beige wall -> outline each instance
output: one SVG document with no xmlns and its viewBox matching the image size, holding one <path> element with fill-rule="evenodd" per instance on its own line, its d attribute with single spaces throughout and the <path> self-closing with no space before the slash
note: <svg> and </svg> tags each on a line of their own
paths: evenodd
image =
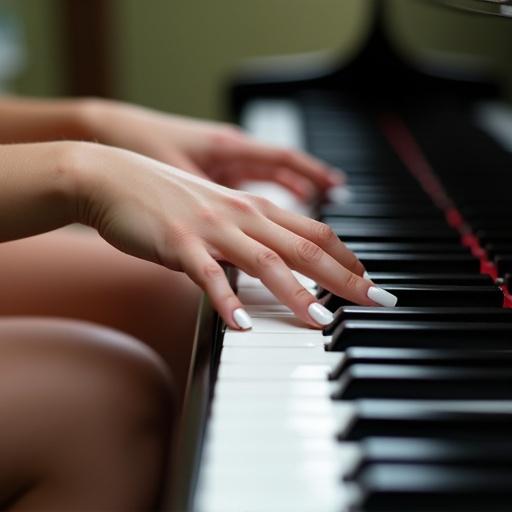
<svg viewBox="0 0 512 512">
<path fill-rule="evenodd" d="M 221 99 L 226 77 L 241 61 L 250 57 L 338 48 L 341 53 L 349 51 L 361 35 L 369 0 L 114 0 L 116 27 L 115 50 L 116 56 L 117 94 L 120 98 L 171 111 L 206 117 L 220 117 L 222 110 Z M 428 50 L 449 50 L 457 53 L 480 53 L 503 68 L 507 67 L 511 78 L 512 21 L 468 15 L 438 7 L 424 0 L 384 0 L 392 6 L 392 32 L 403 41 L 408 51 L 424 53 Z M 58 14 L 56 0 L 0 0 L 0 4 L 8 2 L 26 19 L 30 50 L 30 66 L 18 83 L 19 91 L 29 94 L 58 94 L 63 91 L 60 44 L 55 28 Z"/>
<path fill-rule="evenodd" d="M 122 98 L 132 101 L 139 101 L 173 111 L 206 116 L 216 116 L 220 114 L 219 98 L 222 93 L 226 75 L 242 60 L 248 57 L 309 51 L 333 47 L 347 48 L 357 36 L 365 9 L 362 0 L 234 0 L 151 0 L 145 3 L 138 0 L 116 0 L 119 11 L 119 91 Z"/>
</svg>

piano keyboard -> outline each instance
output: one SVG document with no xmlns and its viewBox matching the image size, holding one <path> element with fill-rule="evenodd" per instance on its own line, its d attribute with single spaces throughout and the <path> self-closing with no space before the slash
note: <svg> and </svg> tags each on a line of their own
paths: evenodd
<svg viewBox="0 0 512 512">
<path fill-rule="evenodd" d="M 241 273 L 238 279 L 238 293 L 254 322 L 251 332 L 225 331 L 203 449 L 194 508 L 197 512 L 261 512 L 424 511 L 459 510 L 470 511 L 511 510 L 512 488 L 512 312 L 502 307 L 508 289 L 495 285 L 496 270 L 504 281 L 512 267 L 512 244 L 510 186 L 503 188 L 505 165 L 512 157 L 496 157 L 487 169 L 490 181 L 481 183 L 481 162 L 472 161 L 468 150 L 464 168 L 453 168 L 464 151 L 464 134 L 454 138 L 450 151 L 438 147 L 441 138 L 432 135 L 428 122 L 416 122 L 418 140 L 439 159 L 431 160 L 449 190 L 449 198 L 421 159 L 409 171 L 398 157 L 404 137 L 396 138 L 397 127 L 388 122 L 380 132 L 366 117 L 331 101 L 304 98 L 302 113 L 292 101 L 254 101 L 242 121 L 247 129 L 264 140 L 289 147 L 303 147 L 348 171 L 350 189 L 318 212 L 307 212 L 289 193 L 274 185 L 251 184 L 250 191 L 264 195 L 283 207 L 319 217 L 333 227 L 364 263 L 371 279 L 400 298 L 396 308 L 356 307 L 320 288 L 305 275 L 297 278 L 336 314 L 335 321 L 322 332 L 304 327 L 285 306 L 280 305 L 258 280 Z M 489 195 L 478 195 L 479 188 L 489 188 Z M 479 145 L 491 144 L 482 133 Z"/>
</svg>

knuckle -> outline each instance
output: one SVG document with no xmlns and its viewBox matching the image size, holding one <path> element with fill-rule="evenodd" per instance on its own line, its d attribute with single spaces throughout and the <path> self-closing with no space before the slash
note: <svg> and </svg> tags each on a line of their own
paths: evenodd
<svg viewBox="0 0 512 512">
<path fill-rule="evenodd" d="M 257 254 L 256 259 L 257 266 L 261 268 L 266 268 L 274 266 L 279 264 L 281 260 L 279 256 L 273 251 L 269 249 L 261 251 Z"/>
<path fill-rule="evenodd" d="M 295 290 L 295 291 L 293 295 L 295 300 L 300 301 L 311 302 L 312 298 L 312 297 L 311 293 L 301 286 Z"/>
<path fill-rule="evenodd" d="M 318 263 L 322 256 L 322 250 L 319 246 L 308 240 L 299 238 L 296 244 L 296 250 L 298 258 L 303 262 L 310 264 L 313 263 Z"/>
<path fill-rule="evenodd" d="M 338 240 L 337 236 L 333 229 L 329 226 L 323 223 L 315 221 L 313 227 L 314 235 L 314 239 L 316 240 L 321 244 L 328 244 Z"/>
<path fill-rule="evenodd" d="M 209 281 L 221 278 L 224 273 L 221 267 L 214 263 L 208 263 L 202 267 L 201 272 L 201 276 L 204 281 Z"/>
<path fill-rule="evenodd" d="M 219 213 L 208 207 L 205 207 L 198 209 L 197 214 L 200 220 L 205 224 L 211 226 L 217 226 L 222 223 L 222 219 Z"/>
<path fill-rule="evenodd" d="M 246 215 L 253 215 L 257 213 L 257 208 L 247 199 L 242 197 L 232 196 L 227 199 L 229 208 L 237 213 L 240 213 Z"/>
<path fill-rule="evenodd" d="M 250 195 L 249 200 L 256 208 L 258 210 L 261 212 L 266 213 L 272 208 L 273 204 L 271 201 L 265 198 L 260 196 Z"/>
<path fill-rule="evenodd" d="M 344 283 L 344 287 L 348 289 L 355 289 L 358 287 L 359 281 L 360 278 L 351 272 L 349 272 L 346 278 Z"/>
</svg>

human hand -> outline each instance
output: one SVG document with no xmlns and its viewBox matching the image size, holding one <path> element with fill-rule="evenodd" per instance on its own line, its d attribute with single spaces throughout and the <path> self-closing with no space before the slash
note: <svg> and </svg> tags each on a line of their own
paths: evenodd
<svg viewBox="0 0 512 512">
<path fill-rule="evenodd" d="M 227 262 L 260 279 L 273 294 L 307 324 L 316 327 L 330 322 L 332 317 L 296 279 L 290 268 L 312 278 L 323 287 L 357 304 L 376 305 L 368 296 L 368 289 L 374 285 L 362 277 L 364 269 L 353 253 L 349 251 L 327 225 L 283 210 L 267 200 L 241 191 L 230 189 L 132 152 L 88 143 L 67 143 L 69 148 L 67 161 L 77 177 L 77 221 L 93 226 L 110 243 L 126 253 L 161 264 L 170 269 L 183 271 L 208 293 L 214 306 L 228 325 L 234 328 L 250 328 L 250 320 L 243 311 L 243 306 L 231 288 L 219 262 Z"/>
<path fill-rule="evenodd" d="M 92 138 L 106 144 L 128 149 L 161 161 L 168 164 L 210 179 L 225 186 L 236 188 L 245 181 L 254 180 L 272 181 L 283 185 L 303 200 L 310 200 L 314 195 L 322 194 L 330 187 L 341 184 L 344 179 L 343 173 L 331 168 L 326 164 L 302 152 L 277 148 L 257 142 L 233 125 L 199 120 L 163 113 L 131 105 L 100 100 L 89 100 L 87 109 Z"/>
</svg>

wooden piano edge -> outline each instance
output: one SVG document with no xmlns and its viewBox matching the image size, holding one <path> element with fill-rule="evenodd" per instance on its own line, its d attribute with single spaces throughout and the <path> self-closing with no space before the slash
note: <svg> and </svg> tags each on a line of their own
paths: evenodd
<svg viewBox="0 0 512 512">
<path fill-rule="evenodd" d="M 179 424 L 172 445 L 166 478 L 162 491 L 160 511 L 187 512 L 192 510 L 193 500 L 199 473 L 199 467 L 212 395 L 221 348 L 222 334 L 226 326 L 212 305 L 207 295 L 203 294 L 197 319 L 183 407 Z M 226 268 L 226 273 L 231 284 L 235 288 L 237 273 L 235 268 Z"/>
</svg>

